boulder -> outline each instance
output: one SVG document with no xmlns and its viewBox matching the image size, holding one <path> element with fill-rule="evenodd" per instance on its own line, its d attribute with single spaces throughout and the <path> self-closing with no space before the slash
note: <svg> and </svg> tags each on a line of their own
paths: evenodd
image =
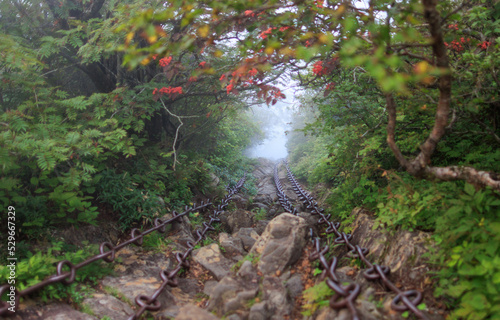
<svg viewBox="0 0 500 320">
<path fill-rule="evenodd" d="M 259 238 L 259 236 L 255 231 L 253 228 L 242 228 L 235 234 L 235 238 L 240 239 L 243 245 L 243 248 L 247 251 L 248 251 L 252 248 L 255 243 Z"/>
<path fill-rule="evenodd" d="M 188 304 L 180 308 L 178 315 L 174 318 L 177 320 L 217 320 L 219 319 L 212 314 L 203 309 L 196 306 L 192 304 Z"/>
<path fill-rule="evenodd" d="M 254 222 L 253 218 L 255 214 L 246 210 L 238 209 L 234 211 L 226 211 L 221 214 L 220 217 L 222 223 L 228 231 L 232 234 L 236 233 L 241 228 L 248 228 L 253 226 Z"/>
<path fill-rule="evenodd" d="M 231 267 L 234 263 L 230 260 L 224 257 L 217 243 L 214 243 L 209 245 L 193 251 L 192 256 L 194 261 L 200 264 L 212 274 L 215 278 L 219 280 L 229 273 Z"/>
<path fill-rule="evenodd" d="M 286 267 L 296 262 L 299 258 L 306 243 L 307 228 L 307 224 L 303 218 L 286 213 L 283 213 L 270 221 L 262 235 L 249 252 L 261 256 L 258 265 L 258 269 L 265 275 L 274 275 L 278 271 L 283 272 Z"/>
<path fill-rule="evenodd" d="M 108 294 L 96 293 L 91 298 L 87 298 L 83 301 L 83 305 L 90 309 L 94 315 L 100 319 L 106 316 L 111 319 L 122 320 L 128 319 L 134 312 L 128 304 L 118 299 L 113 296 Z"/>
</svg>

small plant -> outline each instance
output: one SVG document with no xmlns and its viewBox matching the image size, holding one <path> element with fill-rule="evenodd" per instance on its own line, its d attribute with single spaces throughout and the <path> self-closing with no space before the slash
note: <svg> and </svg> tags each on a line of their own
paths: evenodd
<svg viewBox="0 0 500 320">
<path fill-rule="evenodd" d="M 38 283 L 50 276 L 56 274 L 56 263 L 63 260 L 67 260 L 76 265 L 91 256 L 98 253 L 98 246 L 92 246 L 85 249 L 69 252 L 62 253 L 63 242 L 56 242 L 48 249 L 46 253 L 38 252 L 34 254 L 28 252 L 28 258 L 19 260 L 17 264 L 17 276 L 16 281 L 17 289 L 21 291 Z M 96 284 L 98 279 L 112 273 L 112 267 L 102 261 L 97 261 L 77 270 L 75 282 L 67 286 L 61 283 L 54 283 L 43 288 L 37 293 L 44 301 L 67 298 L 78 304 L 83 300 L 86 287 L 80 287 L 84 289 L 83 293 L 76 287 L 85 282 L 92 284 Z M 0 283 L 5 283 L 10 271 L 6 266 L 0 266 Z M 67 266 L 62 269 L 67 271 Z"/>
<path fill-rule="evenodd" d="M 145 236 L 143 240 L 143 243 L 142 247 L 147 250 L 151 250 L 155 252 L 163 252 L 167 249 L 168 243 L 169 245 L 172 241 L 170 239 L 166 238 L 164 234 L 157 232 L 152 232 L 152 233 Z"/>
<path fill-rule="evenodd" d="M 256 222 L 257 221 L 265 220 L 267 215 L 267 211 L 263 208 L 257 208 L 259 209 L 254 209 L 255 214 L 254 218 Z"/>
<path fill-rule="evenodd" d="M 250 253 L 244 257 L 231 267 L 231 270 L 234 271 L 238 270 L 245 261 L 250 261 L 255 267 L 260 260 L 260 256 L 253 253 Z"/>
<path fill-rule="evenodd" d="M 116 289 L 112 287 L 106 286 L 104 288 L 103 286 L 103 291 L 124 302 L 130 305 L 131 306 L 135 305 L 134 304 L 133 302 L 121 293 Z"/>
<path fill-rule="evenodd" d="M 303 292 L 303 297 L 305 301 L 303 308 L 302 315 L 307 316 L 312 316 L 320 306 L 328 306 L 330 297 L 333 296 L 334 292 L 331 288 L 329 288 L 325 281 L 323 281 L 308 289 Z"/>
</svg>

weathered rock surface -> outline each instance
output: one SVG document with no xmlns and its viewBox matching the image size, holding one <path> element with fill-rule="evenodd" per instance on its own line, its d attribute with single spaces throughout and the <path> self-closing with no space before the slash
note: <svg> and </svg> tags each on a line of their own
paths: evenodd
<svg viewBox="0 0 500 320">
<path fill-rule="evenodd" d="M 97 318 L 73 309 L 69 305 L 65 304 L 58 303 L 54 303 L 49 305 L 41 306 L 35 308 L 31 307 L 24 310 L 18 310 L 14 316 L 6 319 L 21 320 L 66 320 L 70 319 L 75 320 L 96 320 Z"/>
<path fill-rule="evenodd" d="M 369 213 L 357 207 L 352 214 L 358 216 L 353 224 L 353 243 L 359 243 L 360 246 L 368 248 L 370 252 L 368 256 L 373 262 L 389 267 L 393 275 L 397 278 L 407 278 L 406 274 L 413 280 L 422 279 L 429 270 L 429 268 L 422 255 L 428 251 L 430 245 L 430 234 L 423 232 L 411 232 L 403 230 L 393 234 L 386 232 L 381 228 L 373 230 L 374 220 L 370 217 Z"/>
<path fill-rule="evenodd" d="M 83 305 L 90 309 L 95 316 L 100 319 L 106 316 L 114 320 L 128 319 L 133 312 L 132 308 L 126 303 L 121 301 L 113 296 L 108 294 L 96 293 L 91 298 L 87 298 L 83 301 Z"/>
<path fill-rule="evenodd" d="M 283 213 L 271 221 L 267 226 L 265 230 L 259 239 L 252 248 L 250 253 L 261 255 L 258 264 L 258 269 L 265 275 L 273 275 L 278 271 L 283 272 L 285 268 L 297 261 L 301 254 L 306 241 L 306 231 L 307 225 L 304 219 L 287 213 Z"/>
<path fill-rule="evenodd" d="M 229 273 L 230 269 L 234 262 L 224 257 L 217 243 L 214 243 L 209 245 L 193 251 L 193 260 L 200 264 L 214 275 L 216 279 L 220 280 Z"/>
<path fill-rule="evenodd" d="M 216 317 L 212 314 L 203 309 L 200 308 L 192 304 L 188 304 L 180 308 L 178 315 L 174 318 L 177 320 L 217 320 L 220 319 Z"/>
<path fill-rule="evenodd" d="M 226 211 L 220 215 L 221 221 L 226 228 L 229 232 L 229 233 L 233 234 L 237 232 L 242 228 L 249 228 L 253 226 L 254 222 L 254 213 L 246 210 L 239 209 L 234 211 Z"/>
</svg>

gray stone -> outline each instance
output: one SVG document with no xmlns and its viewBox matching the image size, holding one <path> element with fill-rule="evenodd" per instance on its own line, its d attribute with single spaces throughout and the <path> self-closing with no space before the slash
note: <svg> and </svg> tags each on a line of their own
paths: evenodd
<svg viewBox="0 0 500 320">
<path fill-rule="evenodd" d="M 233 264 L 233 262 L 223 256 L 218 245 L 219 244 L 214 243 L 209 245 L 193 251 L 192 255 L 194 261 L 200 264 L 219 280 L 229 273 L 230 269 Z"/>
<path fill-rule="evenodd" d="M 271 319 L 283 319 L 290 314 L 293 309 L 293 301 L 291 300 L 283 283 L 278 277 L 274 277 L 266 276 L 262 282 L 263 301 L 265 301 L 269 310 L 271 315 Z"/>
<path fill-rule="evenodd" d="M 103 287 L 109 287 L 123 295 L 128 300 L 127 303 L 133 304 L 137 295 L 142 295 L 149 296 L 157 290 L 162 281 L 157 277 L 141 277 L 128 275 L 126 276 L 122 276 L 118 278 L 110 277 L 105 277 L 102 282 Z M 176 303 L 174 296 L 170 292 L 169 290 L 164 290 L 162 294 L 157 299 L 161 304 L 163 306 L 175 305 Z"/>
<path fill-rule="evenodd" d="M 241 228 L 235 236 L 235 237 L 240 239 L 243 245 L 243 248 L 247 251 L 249 251 L 255 243 L 259 237 L 259 236 L 255 231 L 253 228 Z"/>
<path fill-rule="evenodd" d="M 294 274 L 286 283 L 286 287 L 288 291 L 291 298 L 294 299 L 302 294 L 302 292 L 304 289 L 301 278 L 301 274 Z"/>
<path fill-rule="evenodd" d="M 267 220 L 260 220 L 256 222 L 255 227 L 254 229 L 257 234 L 260 235 L 262 234 L 269 223 L 271 221 Z"/>
<path fill-rule="evenodd" d="M 232 237 L 226 233 L 220 233 L 219 236 L 219 242 L 221 247 L 224 248 L 225 252 L 227 256 L 232 257 L 240 255 L 244 255 L 245 253 L 241 239 Z"/>
<path fill-rule="evenodd" d="M 254 213 L 246 210 L 238 209 L 234 211 L 226 211 L 220 215 L 221 221 L 226 228 L 232 234 L 238 232 L 240 228 L 248 228 L 253 226 L 254 222 L 253 217 Z"/>
<path fill-rule="evenodd" d="M 368 213 L 362 209 L 357 208 L 353 210 L 352 215 L 356 215 L 357 217 L 353 224 L 353 243 L 358 243 L 362 247 L 366 247 L 370 253 L 368 257 L 372 262 L 387 266 L 391 269 L 391 274 L 398 278 L 405 277 L 405 273 L 412 272 L 413 279 L 424 279 L 426 274 L 429 270 L 428 266 L 424 264 L 425 260 L 421 257 L 429 250 L 430 242 L 430 234 L 420 231 L 412 232 L 401 230 L 393 235 L 383 232 L 382 228 L 373 229 L 374 219 L 370 217 Z"/>
<path fill-rule="evenodd" d="M 55 303 L 48 305 L 42 306 L 36 305 L 30 306 L 24 309 L 17 310 L 13 316 L 6 319 L 19 320 L 65 320 L 69 319 L 76 320 L 96 320 L 96 318 L 94 317 L 76 310 L 75 310 L 68 305 L 59 303 Z"/>
<path fill-rule="evenodd" d="M 307 225 L 304 219 L 287 213 L 283 213 L 272 220 L 268 225 L 262 235 L 252 248 L 250 253 L 261 255 L 258 265 L 258 269 L 265 275 L 273 275 L 278 271 L 283 272 L 286 267 L 296 262 L 301 255 L 304 246 L 306 241 L 306 231 Z"/>
<path fill-rule="evenodd" d="M 188 304 L 180 308 L 180 309 L 178 314 L 175 319 L 178 320 L 218 320 L 218 318 L 212 314 L 203 309 L 196 306 L 192 304 Z"/>
<path fill-rule="evenodd" d="M 130 315 L 134 313 L 130 306 L 127 304 L 110 295 L 99 293 L 95 293 L 91 298 L 87 298 L 83 301 L 83 305 L 85 305 L 92 310 L 93 314 L 100 319 L 106 316 L 112 319 L 120 320 L 121 319 L 128 319 Z"/>
<path fill-rule="evenodd" d="M 250 309 L 249 320 L 264 320 L 269 319 L 269 313 L 266 302 L 261 302 L 254 304 Z"/>
<path fill-rule="evenodd" d="M 210 296 L 212 293 L 215 287 L 217 286 L 218 282 L 213 280 L 208 280 L 210 281 L 205 282 L 204 286 L 204 290 L 203 291 L 206 295 Z"/>
</svg>

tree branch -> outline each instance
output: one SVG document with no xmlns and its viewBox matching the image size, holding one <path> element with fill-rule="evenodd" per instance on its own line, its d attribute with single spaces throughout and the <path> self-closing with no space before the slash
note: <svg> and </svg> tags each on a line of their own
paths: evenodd
<svg viewBox="0 0 500 320">
<path fill-rule="evenodd" d="M 183 126 L 183 123 L 180 116 L 176 116 L 178 115 L 172 113 L 166 106 L 162 99 L 160 97 L 160 100 L 165 110 L 172 116 L 177 118 L 180 123 L 176 130 L 174 141 L 172 145 L 173 152 L 174 158 L 173 167 L 173 171 L 175 171 L 176 163 L 179 163 L 177 159 L 176 146 L 177 141 L 180 128 Z"/>
<path fill-rule="evenodd" d="M 426 176 L 436 178 L 440 180 L 447 181 L 464 180 L 471 184 L 482 187 L 488 186 L 500 192 L 500 176 L 493 172 L 489 172 L 477 170 L 471 167 L 450 166 L 448 167 L 431 167 L 429 166 L 425 168 L 425 172 Z"/>
</svg>

